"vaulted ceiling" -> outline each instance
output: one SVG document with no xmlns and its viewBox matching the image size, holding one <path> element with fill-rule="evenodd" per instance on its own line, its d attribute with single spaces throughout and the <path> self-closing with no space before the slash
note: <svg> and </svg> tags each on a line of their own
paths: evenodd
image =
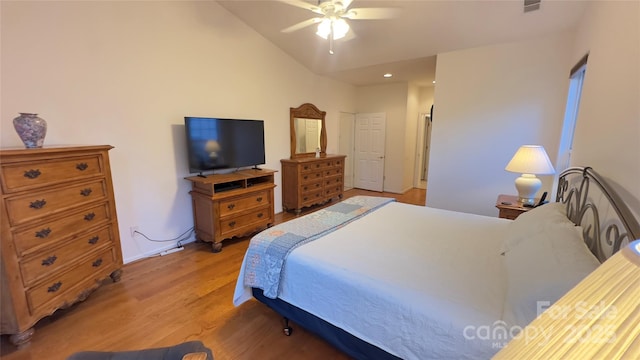
<svg viewBox="0 0 640 360">
<path fill-rule="evenodd" d="M 524 0 L 410 0 L 382 1 L 354 0 L 349 8 L 383 7 L 396 8 L 398 15 L 392 19 L 369 20 L 349 20 L 351 31 L 344 39 L 336 40 L 334 46 L 334 54 L 330 56 L 328 41 L 315 35 L 315 25 L 290 33 L 282 33 L 283 29 L 318 15 L 308 10 L 287 4 L 285 0 L 234 0 L 219 1 L 222 6 L 313 72 L 358 86 L 376 84 L 392 81 L 406 81 L 422 86 L 430 86 L 435 76 L 436 54 L 445 52 L 542 36 L 572 29 L 576 26 L 588 1 L 543 0 L 539 10 L 524 13 Z M 393 77 L 387 80 L 381 76 L 385 73 L 393 73 Z M 317 5 L 318 0 L 298 0 Z"/>
</svg>

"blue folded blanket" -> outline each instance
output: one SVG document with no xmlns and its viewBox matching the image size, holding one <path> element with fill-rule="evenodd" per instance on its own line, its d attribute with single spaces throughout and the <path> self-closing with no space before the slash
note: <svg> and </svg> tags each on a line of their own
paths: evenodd
<svg viewBox="0 0 640 360">
<path fill-rule="evenodd" d="M 275 226 L 263 231 L 252 238 L 246 254 L 245 265 L 244 285 L 262 289 L 265 296 L 274 299 L 279 295 L 282 270 L 287 256 L 294 248 L 319 238 L 395 200 L 391 198 L 366 196 L 355 196 L 329 207 Z"/>
</svg>

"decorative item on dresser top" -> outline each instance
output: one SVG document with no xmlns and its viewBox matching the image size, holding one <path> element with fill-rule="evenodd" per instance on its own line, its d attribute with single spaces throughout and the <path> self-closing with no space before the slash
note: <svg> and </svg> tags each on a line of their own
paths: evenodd
<svg viewBox="0 0 640 360">
<path fill-rule="evenodd" d="M 244 236 L 266 228 L 274 223 L 274 176 L 275 170 L 261 169 L 245 169 L 226 174 L 215 174 L 204 176 L 194 176 L 185 178 L 193 183 L 191 192 L 196 237 L 198 241 L 212 242 L 212 252 L 219 252 L 222 248 L 221 241 L 239 236 Z"/>
<path fill-rule="evenodd" d="M 42 148 L 47 129 L 47 124 L 45 120 L 37 116 L 37 114 L 31 113 L 20 113 L 20 116 L 13 119 L 13 124 L 16 131 L 26 148 Z"/>
<path fill-rule="evenodd" d="M 28 343 L 34 332 L 33 327 L 37 321 L 59 309 L 68 307 L 78 301 L 82 301 L 109 276 L 116 282 L 121 278 L 122 258 L 113 188 L 108 153 L 112 145 L 95 146 L 53 147 L 34 149 L 0 149 L 1 213 L 1 261 L 0 268 L 1 294 L 1 334 L 11 334 L 10 341 L 19 347 Z"/>
<path fill-rule="evenodd" d="M 334 198 L 342 198 L 344 186 L 344 167 L 345 155 L 330 155 L 326 154 L 327 138 L 325 122 L 326 112 L 319 110 L 314 104 L 306 103 L 296 108 L 290 108 L 290 126 L 291 154 L 290 159 L 282 159 L 283 197 L 283 206 L 285 210 L 293 209 L 299 215 L 301 208 L 325 203 Z"/>
</svg>

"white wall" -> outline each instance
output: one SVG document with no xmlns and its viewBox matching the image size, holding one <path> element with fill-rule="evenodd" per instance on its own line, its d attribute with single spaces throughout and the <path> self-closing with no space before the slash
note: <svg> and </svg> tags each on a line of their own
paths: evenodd
<svg viewBox="0 0 640 360">
<path fill-rule="evenodd" d="M 406 123 L 405 128 L 404 157 L 404 168 L 402 188 L 402 192 L 408 191 L 413 187 L 416 169 L 415 165 L 416 155 L 416 151 L 418 120 L 420 105 L 420 89 L 418 85 L 409 84 L 408 90 L 407 101 Z"/>
<path fill-rule="evenodd" d="M 498 193 L 516 194 L 514 179 L 520 175 L 506 172 L 504 168 L 520 145 L 527 144 L 542 144 L 549 154 L 556 154 L 563 119 L 571 58 L 572 33 L 565 33 L 541 38 L 439 54 L 436 72 L 437 85 L 435 89 L 434 112 L 428 180 L 427 205 L 445 209 L 495 216 L 498 210 L 494 207 Z M 543 177 L 543 190 L 550 190 L 553 177 Z"/>
<path fill-rule="evenodd" d="M 390 84 L 358 87 L 356 97 L 356 108 L 358 113 L 377 113 L 382 112 L 386 113 L 386 138 L 384 179 L 384 191 L 398 193 L 402 193 L 404 189 L 405 147 L 407 109 L 408 87 L 407 83 L 394 83 Z"/>
<path fill-rule="evenodd" d="M 640 2 L 592 2 L 587 9 L 579 27 L 571 61 L 576 62 L 588 51 L 589 55 L 577 121 L 571 163 L 580 166 L 591 166 L 611 181 L 630 206 L 637 219 L 640 218 Z"/>
<path fill-rule="evenodd" d="M 139 236 L 131 240 L 128 227 L 136 226 L 151 238 L 162 239 L 172 238 L 193 226 L 186 159 L 183 119 L 187 115 L 265 119 L 267 168 L 280 169 L 280 159 L 289 157 L 289 109 L 309 101 L 327 112 L 328 152 L 337 152 L 339 111 L 355 111 L 355 87 L 314 75 L 214 2 L 191 1 L 169 2 L 5 2 L 1 5 L 1 133 L 0 142 L 1 147 L 23 146 L 12 126 L 12 119 L 20 112 L 36 112 L 49 124 L 45 145 L 93 144 L 109 144 L 116 147 L 110 153 L 124 260 L 128 262 L 158 252 L 176 244 L 150 242 Z M 276 175 L 276 212 L 281 211 L 281 177 Z"/>
</svg>

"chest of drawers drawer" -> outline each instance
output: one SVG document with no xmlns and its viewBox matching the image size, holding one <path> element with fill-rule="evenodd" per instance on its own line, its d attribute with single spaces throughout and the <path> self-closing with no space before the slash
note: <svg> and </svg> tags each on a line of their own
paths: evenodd
<svg viewBox="0 0 640 360">
<path fill-rule="evenodd" d="M 319 171 L 315 171 L 306 173 L 300 173 L 300 183 L 302 184 L 306 184 L 313 183 L 322 179 L 323 175 L 323 171 Z"/>
<path fill-rule="evenodd" d="M 57 247 L 45 247 L 40 251 L 22 259 L 20 265 L 22 276 L 24 286 L 30 286 L 36 281 L 66 267 L 72 266 L 76 259 L 83 256 L 114 245 L 112 230 L 108 227 L 104 227 L 91 232 L 83 234 L 61 241 L 62 244 Z"/>
<path fill-rule="evenodd" d="M 63 217 L 37 223 L 29 227 L 17 229 L 14 234 L 13 239 L 15 246 L 16 252 L 21 255 L 46 246 L 50 246 L 70 236 L 87 230 L 90 228 L 108 223 L 111 219 L 107 202 L 95 206 L 68 213 Z"/>
<path fill-rule="evenodd" d="M 315 180 L 314 182 L 306 183 L 302 184 L 300 187 L 300 194 L 303 195 L 307 195 L 311 193 L 317 192 L 317 191 L 322 189 L 323 185 L 323 184 L 322 180 Z"/>
<path fill-rule="evenodd" d="M 67 187 L 46 191 L 34 192 L 19 196 L 9 198 L 6 200 L 6 208 L 11 225 L 18 225 L 78 206 L 88 203 L 106 199 L 106 185 L 103 179 Z"/>
<path fill-rule="evenodd" d="M 5 193 L 9 193 L 39 187 L 45 187 L 70 181 L 104 174 L 104 164 L 99 155 L 89 155 L 53 160 L 46 159 L 13 163 L 4 163 L 0 168 L 4 181 L 3 185 Z"/>
<path fill-rule="evenodd" d="M 62 307 L 66 301 L 77 296 L 77 290 L 74 292 L 75 287 L 84 283 L 101 279 L 105 276 L 103 269 L 110 269 L 112 264 L 116 261 L 112 247 L 87 258 L 69 271 L 51 276 L 39 285 L 27 290 L 26 294 L 31 312 L 35 312 L 41 307 L 50 302 L 54 302 L 51 306 L 56 307 Z"/>
<path fill-rule="evenodd" d="M 223 237 L 231 237 L 237 230 L 241 234 L 245 228 L 252 228 L 256 225 L 270 222 L 271 217 L 270 214 L 270 206 L 264 206 L 249 212 L 245 212 L 241 214 L 227 217 L 220 219 L 220 224 L 221 232 Z"/>
<path fill-rule="evenodd" d="M 258 193 L 243 196 L 219 202 L 219 209 L 220 217 L 222 217 L 234 214 L 240 213 L 249 209 L 263 206 L 269 202 L 269 195 L 267 191 L 257 192 Z"/>
</svg>

